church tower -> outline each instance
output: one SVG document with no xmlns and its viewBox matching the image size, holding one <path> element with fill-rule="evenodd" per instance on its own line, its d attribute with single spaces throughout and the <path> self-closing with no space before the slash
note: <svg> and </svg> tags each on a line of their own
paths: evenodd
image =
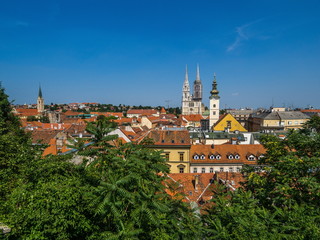
<svg viewBox="0 0 320 240">
<path fill-rule="evenodd" d="M 38 114 L 43 114 L 44 112 L 44 100 L 42 96 L 41 86 L 39 86 L 39 91 L 37 101 L 37 108 Z"/>
<path fill-rule="evenodd" d="M 213 126 L 219 119 L 219 114 L 220 108 L 219 110 L 220 99 L 219 92 L 217 89 L 216 74 L 214 74 L 214 78 L 212 86 L 212 90 L 210 91 L 211 95 L 209 98 L 210 100 L 210 105 L 209 126 L 211 130 Z"/>
<path fill-rule="evenodd" d="M 202 84 L 200 79 L 200 75 L 199 66 L 198 64 L 197 67 L 196 80 L 194 81 L 193 98 L 194 101 L 200 101 L 201 103 L 202 99 Z"/>
<path fill-rule="evenodd" d="M 189 104 L 191 100 L 190 89 L 188 77 L 188 70 L 186 65 L 186 69 L 185 78 L 182 90 L 182 114 L 184 115 L 188 115 L 189 113 Z"/>
</svg>

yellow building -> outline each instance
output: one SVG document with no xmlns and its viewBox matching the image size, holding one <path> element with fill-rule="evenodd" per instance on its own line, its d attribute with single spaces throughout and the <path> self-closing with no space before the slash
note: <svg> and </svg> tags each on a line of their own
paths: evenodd
<svg viewBox="0 0 320 240">
<path fill-rule="evenodd" d="M 163 155 L 167 161 L 167 163 L 170 168 L 170 173 L 190 173 L 190 162 L 189 158 L 190 150 L 191 145 L 190 140 L 189 132 L 186 130 L 152 130 L 147 134 L 146 138 L 150 138 L 154 141 L 154 145 L 150 145 L 147 147 L 162 151 L 162 155 Z"/>
<path fill-rule="evenodd" d="M 306 121 L 310 118 L 309 116 L 299 111 L 272 111 L 274 112 L 269 112 L 257 113 L 249 117 L 248 122 L 249 130 L 252 131 L 263 131 L 267 130 L 272 131 L 280 130 L 285 131 L 291 129 L 297 129 L 301 128 Z"/>
<path fill-rule="evenodd" d="M 213 127 L 213 130 L 216 131 L 223 131 L 227 130 L 232 132 L 236 131 L 243 132 L 247 132 L 247 131 L 234 117 L 230 114 L 228 113 L 224 115 L 220 117 L 220 118 Z"/>
</svg>

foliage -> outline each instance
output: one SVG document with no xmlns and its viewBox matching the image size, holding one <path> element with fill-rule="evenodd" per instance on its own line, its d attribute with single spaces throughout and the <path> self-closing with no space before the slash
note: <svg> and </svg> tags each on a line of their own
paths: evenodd
<svg viewBox="0 0 320 240">
<path fill-rule="evenodd" d="M 19 122 L 11 113 L 10 105 L 2 89 L 0 95 L 0 127 L 0 177 L 0 224 L 11 228 L 11 232 L 0 236 L 6 239 L 153 239 L 199 239 L 200 233 L 200 220 L 185 203 L 170 197 L 166 192 L 163 184 L 168 168 L 159 152 L 147 149 L 140 145 L 115 143 L 115 136 L 110 136 L 110 132 L 115 129 L 116 125 L 111 118 L 100 117 L 96 123 L 88 123 L 88 132 L 94 134 L 93 144 L 89 145 L 78 139 L 73 144 L 77 151 L 77 155 L 52 156 L 42 157 L 42 149 L 32 145 L 30 139 L 20 128 Z M 78 165 L 73 164 L 73 158 L 82 154 L 90 157 Z"/>
<path fill-rule="evenodd" d="M 203 217 L 205 224 L 209 227 L 205 230 L 207 239 L 319 239 L 320 235 L 320 183 L 319 134 L 307 128 L 295 131 L 290 131 L 286 139 L 282 140 L 274 136 L 268 135 L 262 137 L 261 140 L 267 151 L 266 156 L 259 161 L 260 168 L 251 167 L 247 166 L 243 171 L 247 179 L 243 184 L 243 188 L 231 193 L 218 195 L 214 198 L 212 207 L 207 210 L 208 214 Z M 310 126 L 308 122 L 305 126 Z"/>
</svg>

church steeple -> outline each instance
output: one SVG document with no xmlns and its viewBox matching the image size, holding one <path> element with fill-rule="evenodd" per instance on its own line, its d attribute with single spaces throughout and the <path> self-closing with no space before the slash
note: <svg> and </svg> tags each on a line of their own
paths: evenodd
<svg viewBox="0 0 320 240">
<path fill-rule="evenodd" d="M 38 97 L 42 98 L 42 92 L 40 84 L 39 86 L 39 90 Z"/>
<path fill-rule="evenodd" d="M 196 81 L 198 82 L 202 81 L 200 79 L 200 75 L 199 64 L 197 64 L 196 78 Z"/>
<path fill-rule="evenodd" d="M 193 100 L 197 101 L 201 101 L 202 99 L 202 84 L 200 79 L 200 75 L 199 64 L 197 64 L 196 81 L 195 79 L 194 83 Z"/>
<path fill-rule="evenodd" d="M 214 97 L 216 98 L 218 97 L 219 99 L 219 91 L 217 89 L 217 84 L 218 86 L 216 79 L 216 75 L 214 72 L 214 78 L 212 86 L 212 90 L 210 91 L 211 95 L 210 98 Z"/>
<path fill-rule="evenodd" d="M 183 87 L 183 91 L 187 91 L 190 92 L 190 89 L 188 77 L 188 69 L 186 64 L 185 80 L 184 81 Z"/>
<path fill-rule="evenodd" d="M 37 110 L 39 114 L 43 114 L 44 112 L 44 100 L 42 94 L 41 86 L 39 84 L 39 89 L 37 101 Z"/>
<path fill-rule="evenodd" d="M 220 110 L 220 100 L 219 91 L 217 90 L 217 86 L 216 75 L 214 72 L 214 78 L 212 86 L 212 90 L 210 91 L 211 95 L 209 98 L 210 100 L 210 105 L 209 110 L 210 108 L 209 121 L 209 125 L 211 130 L 213 130 L 213 127 L 215 123 L 219 120 Z"/>
</svg>

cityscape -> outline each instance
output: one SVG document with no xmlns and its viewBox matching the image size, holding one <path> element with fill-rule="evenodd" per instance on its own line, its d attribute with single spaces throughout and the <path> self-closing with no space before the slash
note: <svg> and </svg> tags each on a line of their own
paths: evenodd
<svg viewBox="0 0 320 240">
<path fill-rule="evenodd" d="M 298 1 L 268 2 L 169 1 L 151 2 L 71 1 L 32 2 L 16 1 L 4 3 L 0 23 L 3 37 L 0 43 L 0 239 L 164 239 L 320 239 L 320 107 L 319 103 L 320 71 L 317 64 L 320 59 L 320 31 L 319 2 L 311 0 L 304 3 Z"/>
</svg>

